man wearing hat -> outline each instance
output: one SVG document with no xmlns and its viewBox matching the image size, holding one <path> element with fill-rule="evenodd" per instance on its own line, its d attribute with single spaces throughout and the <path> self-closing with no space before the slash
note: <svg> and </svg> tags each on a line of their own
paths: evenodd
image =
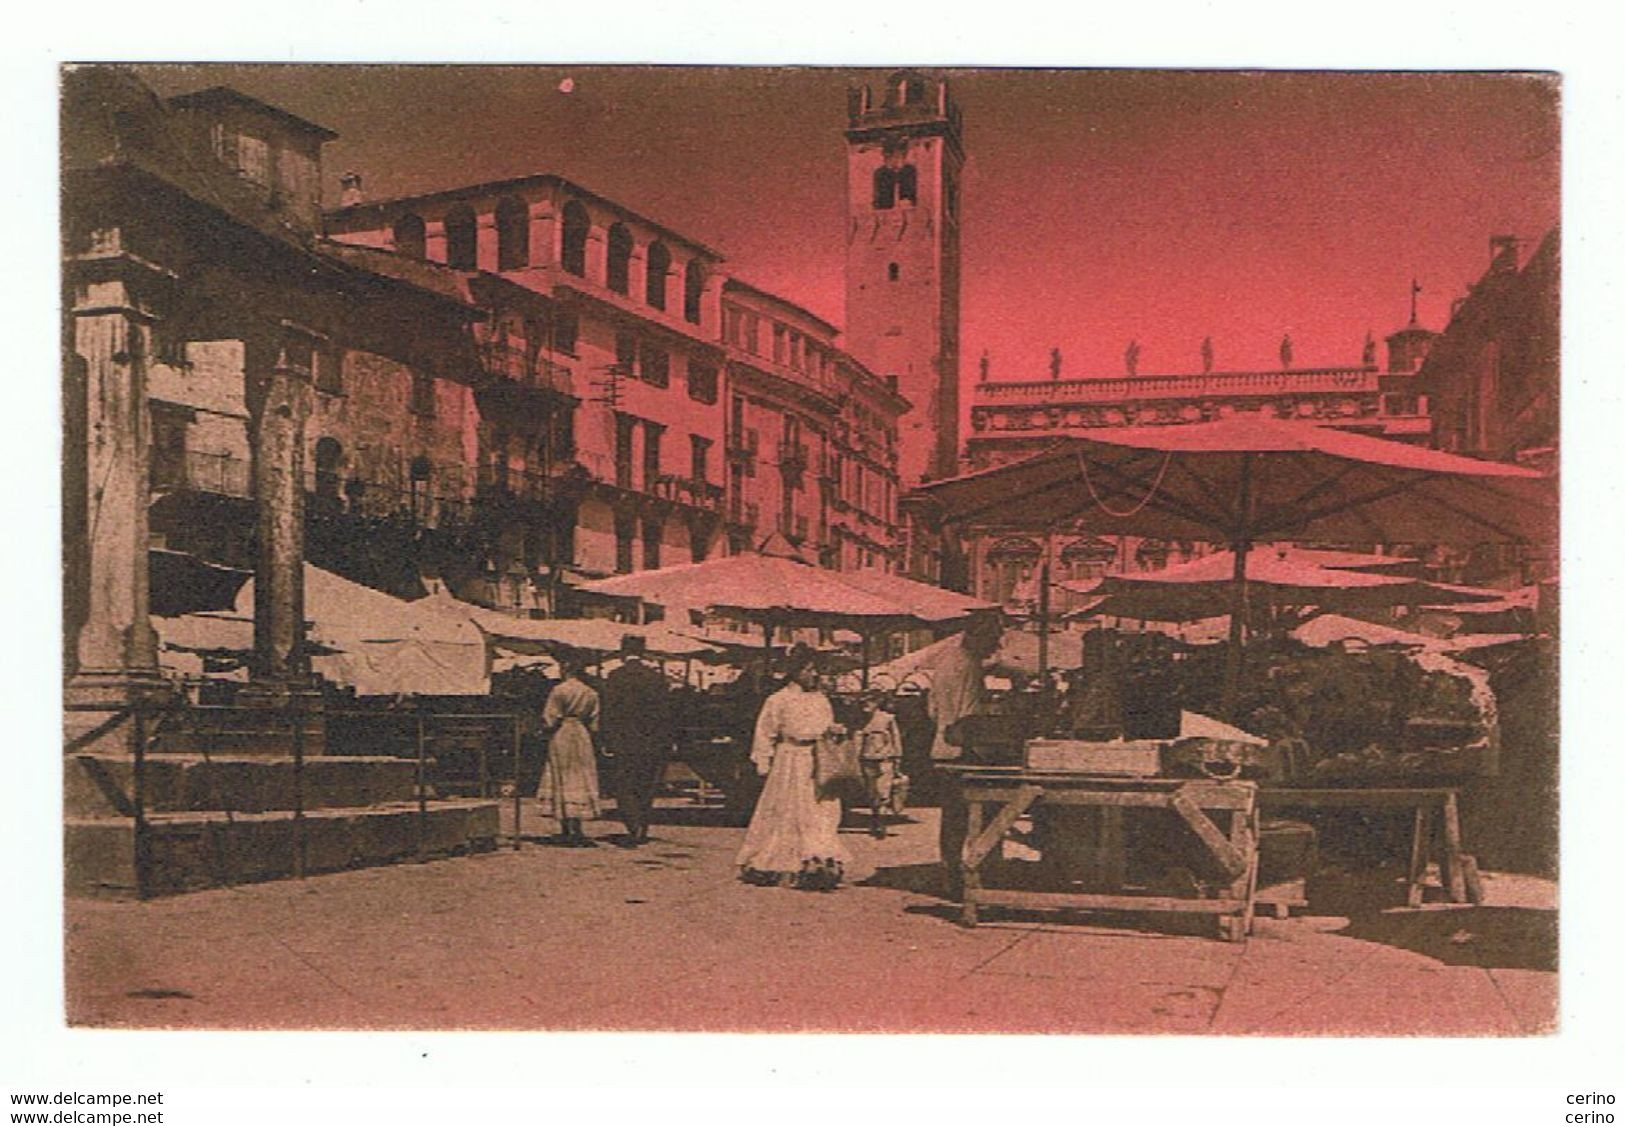
<svg viewBox="0 0 1625 1126">
<path fill-rule="evenodd" d="M 663 673 L 646 660 L 646 641 L 642 636 L 627 633 L 621 641 L 621 665 L 605 680 L 600 732 L 604 749 L 615 763 L 617 813 L 627 828 L 626 844 L 633 846 L 647 842 L 649 813 L 675 733 L 669 691 Z"/>
</svg>

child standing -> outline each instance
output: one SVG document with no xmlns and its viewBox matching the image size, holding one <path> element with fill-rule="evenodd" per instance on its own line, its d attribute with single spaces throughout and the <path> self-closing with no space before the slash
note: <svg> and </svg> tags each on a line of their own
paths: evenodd
<svg viewBox="0 0 1625 1126">
<path fill-rule="evenodd" d="M 860 765 L 871 810 L 871 835 L 878 839 L 886 837 L 883 817 L 900 815 L 906 801 L 908 778 L 901 773 L 902 740 L 895 716 L 883 707 L 883 697 L 878 693 L 867 693 L 861 699 L 864 721 L 855 734 L 859 744 Z"/>
</svg>

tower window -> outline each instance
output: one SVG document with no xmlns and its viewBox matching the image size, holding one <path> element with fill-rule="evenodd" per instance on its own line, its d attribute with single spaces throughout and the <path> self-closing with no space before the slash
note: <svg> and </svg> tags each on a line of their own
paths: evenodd
<svg viewBox="0 0 1625 1126">
<path fill-rule="evenodd" d="M 898 200 L 913 203 L 917 202 L 917 174 L 916 167 L 910 163 L 899 168 L 896 173 L 897 195 Z"/>
<path fill-rule="evenodd" d="M 498 201 L 495 214 L 497 238 L 498 271 L 504 271 L 524 268 L 528 263 L 528 209 L 522 200 L 509 196 Z"/>
<path fill-rule="evenodd" d="M 875 171 L 873 179 L 873 207 L 877 210 L 890 209 L 895 205 L 897 194 L 897 175 L 893 168 L 883 165 Z"/>
<path fill-rule="evenodd" d="M 900 276 L 900 268 L 898 263 L 893 262 L 888 264 L 887 271 L 888 280 L 892 282 L 898 281 Z"/>
<path fill-rule="evenodd" d="M 454 268 L 471 270 L 476 268 L 477 252 L 477 227 L 474 212 L 468 206 L 460 206 L 446 213 L 444 221 L 446 241 L 446 264 Z"/>
</svg>

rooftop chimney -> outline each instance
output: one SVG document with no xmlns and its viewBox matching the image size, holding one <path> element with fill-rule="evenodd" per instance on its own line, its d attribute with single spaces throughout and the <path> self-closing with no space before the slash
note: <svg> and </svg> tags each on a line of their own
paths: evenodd
<svg viewBox="0 0 1625 1126">
<path fill-rule="evenodd" d="M 349 207 L 356 206 L 363 202 L 362 183 L 362 177 L 358 172 L 350 171 L 341 175 L 340 180 L 341 193 L 340 194 L 340 207 Z"/>
</svg>

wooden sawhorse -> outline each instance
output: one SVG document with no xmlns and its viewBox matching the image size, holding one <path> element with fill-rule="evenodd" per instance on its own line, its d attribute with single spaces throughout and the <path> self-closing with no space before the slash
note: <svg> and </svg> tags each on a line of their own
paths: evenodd
<svg viewBox="0 0 1625 1126">
<path fill-rule="evenodd" d="M 1406 902 L 1409 907 L 1419 907 L 1423 899 L 1423 878 L 1432 848 L 1434 819 L 1437 814 L 1440 830 L 1439 869 L 1450 903 L 1481 902 L 1482 896 L 1474 860 L 1463 852 L 1457 789 L 1446 787 L 1389 788 L 1324 788 L 1272 787 L 1259 790 L 1259 804 L 1263 811 L 1345 809 L 1409 809 L 1413 811 L 1411 842 L 1406 879 Z"/>
</svg>

